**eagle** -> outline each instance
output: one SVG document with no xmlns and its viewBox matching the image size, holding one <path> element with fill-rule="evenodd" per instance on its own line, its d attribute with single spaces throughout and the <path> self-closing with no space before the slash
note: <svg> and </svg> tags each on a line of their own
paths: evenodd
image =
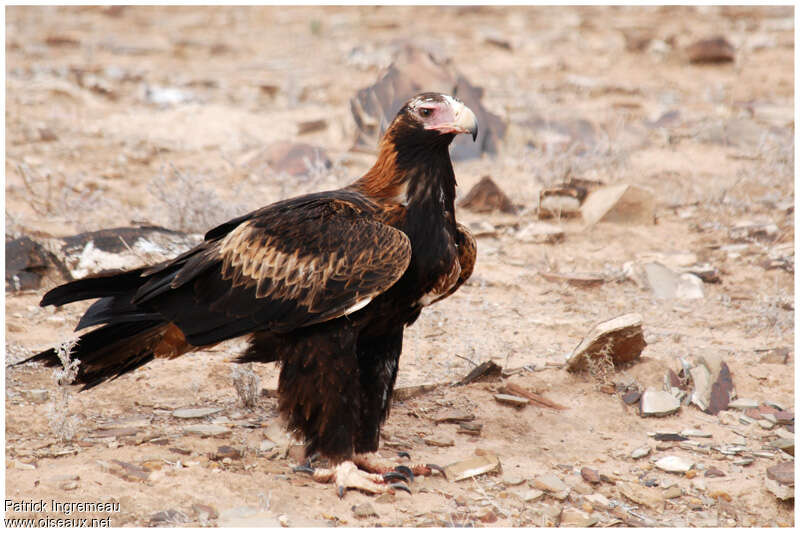
<svg viewBox="0 0 800 533">
<path fill-rule="evenodd" d="M 381 426 L 389 412 L 405 328 L 415 322 L 424 308 L 454 293 L 473 273 L 477 244 L 467 228 L 456 222 L 454 204 L 456 181 L 448 147 L 457 134 L 478 135 L 476 115 L 456 97 L 437 93 L 422 93 L 405 102 L 379 142 L 377 161 L 361 178 L 341 189 L 309 194 L 277 202 L 221 224 L 207 232 L 202 243 L 170 260 L 126 271 L 106 271 L 53 288 L 41 299 L 41 307 L 97 298 L 77 323 L 76 330 L 99 326 L 80 336 L 70 356 L 80 361 L 75 382 L 87 389 L 132 371 L 157 358 L 171 359 L 242 336 L 250 342 L 235 362 L 279 363 L 278 409 L 293 434 L 305 443 L 306 457 L 325 457 L 330 467 L 313 469 L 309 462 L 297 468 L 321 482 L 335 482 L 340 498 L 349 487 L 373 494 L 398 489 L 410 491 L 404 482 L 437 466 L 419 463 L 393 467 L 376 457 Z M 53 367 L 62 364 L 54 347 L 21 362 L 37 361 Z"/>
</svg>

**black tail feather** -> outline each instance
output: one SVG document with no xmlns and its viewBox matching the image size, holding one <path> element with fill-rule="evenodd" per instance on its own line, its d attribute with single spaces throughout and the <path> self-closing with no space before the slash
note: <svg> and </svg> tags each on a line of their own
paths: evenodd
<svg viewBox="0 0 800 533">
<path fill-rule="evenodd" d="M 81 361 L 75 383 L 83 384 L 82 390 L 89 389 L 105 381 L 114 379 L 146 364 L 154 359 L 153 349 L 162 336 L 167 323 L 161 319 L 152 321 L 127 322 L 107 325 L 82 335 L 78 340 L 71 353 L 71 360 L 77 359 Z M 18 363 L 40 362 L 49 367 L 58 366 L 62 364 L 54 347 Z"/>
<path fill-rule="evenodd" d="M 54 288 L 45 294 L 40 303 L 42 307 L 49 305 L 62 305 L 77 301 L 108 296 L 117 296 L 136 290 L 144 281 L 141 275 L 144 269 L 140 268 L 129 271 L 108 271 L 92 276 L 70 282 Z"/>
</svg>

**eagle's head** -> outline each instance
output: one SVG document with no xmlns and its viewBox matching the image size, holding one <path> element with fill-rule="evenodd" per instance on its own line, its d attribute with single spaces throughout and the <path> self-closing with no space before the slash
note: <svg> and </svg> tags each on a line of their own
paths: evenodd
<svg viewBox="0 0 800 533">
<path fill-rule="evenodd" d="M 428 92 L 420 94 L 407 101 L 400 110 L 387 131 L 394 138 L 395 142 L 409 140 L 424 143 L 438 144 L 443 141 L 448 145 L 456 135 L 464 133 L 471 134 L 474 141 L 478 133 L 478 124 L 475 114 L 457 98 L 445 94 Z"/>
<path fill-rule="evenodd" d="M 428 92 L 417 95 L 404 104 L 382 137 L 377 160 L 371 169 L 352 186 L 371 197 L 407 205 L 415 198 L 419 199 L 426 194 L 438 197 L 438 191 L 444 191 L 451 207 L 455 192 L 455 178 L 448 151 L 448 147 L 457 134 L 471 134 L 474 141 L 478 133 L 478 124 L 475 114 L 457 98 L 444 94 Z"/>
</svg>

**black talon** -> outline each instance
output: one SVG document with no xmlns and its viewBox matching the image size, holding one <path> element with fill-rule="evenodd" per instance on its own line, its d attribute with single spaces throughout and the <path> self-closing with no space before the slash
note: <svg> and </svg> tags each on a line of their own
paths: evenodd
<svg viewBox="0 0 800 533">
<path fill-rule="evenodd" d="M 386 473 L 382 476 L 384 481 L 397 480 L 401 480 L 405 482 L 408 482 L 410 478 L 405 475 L 405 474 L 398 471 L 392 471 Z"/>
<path fill-rule="evenodd" d="M 321 455 L 320 452 L 314 452 L 311 456 L 307 457 L 306 462 L 305 464 L 310 467 L 312 462 L 313 462 L 319 459 Z"/>
<path fill-rule="evenodd" d="M 412 494 L 411 490 L 408 486 L 403 483 L 393 483 L 389 485 L 389 487 L 398 490 L 402 490 L 407 492 L 410 494 Z"/>
<path fill-rule="evenodd" d="M 411 469 L 404 465 L 398 465 L 394 468 L 396 472 L 400 473 L 406 477 L 408 481 L 413 482 L 415 477 Z"/>
<path fill-rule="evenodd" d="M 314 469 L 309 466 L 308 464 L 303 464 L 305 465 L 299 465 L 292 468 L 293 473 L 303 472 L 302 473 L 314 474 Z"/>
<path fill-rule="evenodd" d="M 444 476 L 444 470 L 441 466 L 434 464 L 429 464 L 431 463 L 425 465 L 433 471 L 438 471 L 442 473 Z"/>
<path fill-rule="evenodd" d="M 410 459 L 410 455 L 409 453 L 404 451 L 397 452 L 397 454 L 400 457 L 404 457 Z"/>
</svg>

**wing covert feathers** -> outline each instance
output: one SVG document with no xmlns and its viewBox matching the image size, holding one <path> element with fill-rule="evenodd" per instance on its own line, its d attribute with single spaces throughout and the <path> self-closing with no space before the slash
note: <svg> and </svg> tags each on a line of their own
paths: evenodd
<svg viewBox="0 0 800 533">
<path fill-rule="evenodd" d="M 390 288 L 405 273 L 411 258 L 411 243 L 403 232 L 374 219 L 376 207 L 357 194 L 345 192 L 334 192 L 307 196 L 274 204 L 253 213 L 223 234 L 157 271 L 137 292 L 135 303 L 155 308 L 183 331 L 188 342 L 195 345 L 211 344 L 243 334 L 266 330 L 284 332 L 336 318 L 350 312 L 358 304 L 374 297 Z"/>
</svg>

